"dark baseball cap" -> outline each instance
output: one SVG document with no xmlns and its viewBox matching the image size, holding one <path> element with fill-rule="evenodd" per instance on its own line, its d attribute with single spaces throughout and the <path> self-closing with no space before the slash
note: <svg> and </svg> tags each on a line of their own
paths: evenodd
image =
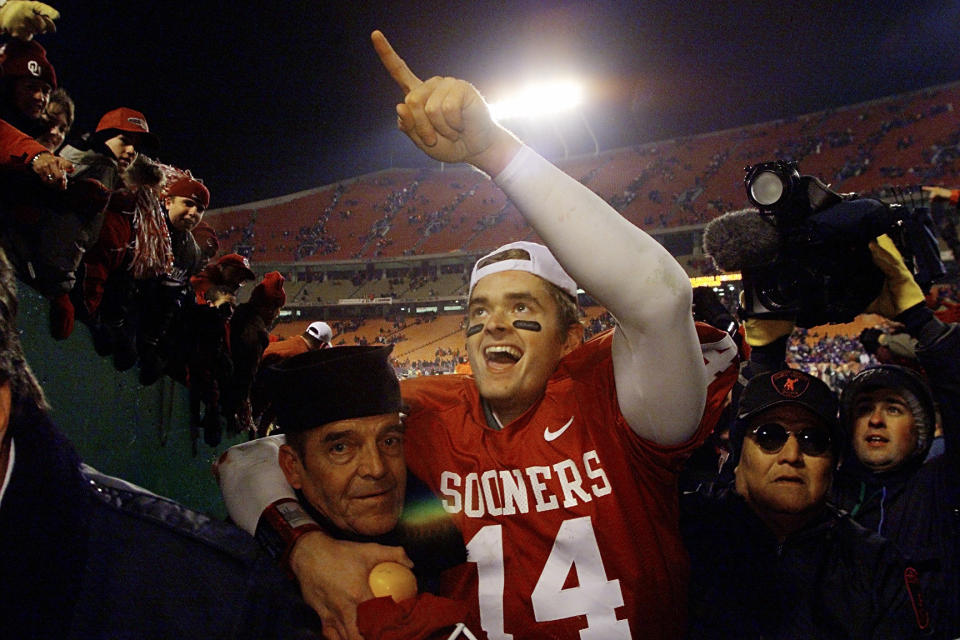
<svg viewBox="0 0 960 640">
<path fill-rule="evenodd" d="M 765 410 L 779 405 L 792 404 L 805 407 L 823 420 L 833 431 L 839 427 L 838 413 L 839 403 L 837 398 L 828 386 L 818 378 L 798 370 L 788 368 L 755 376 L 750 379 L 740 397 L 737 418 L 741 420 L 747 420 Z"/>
</svg>

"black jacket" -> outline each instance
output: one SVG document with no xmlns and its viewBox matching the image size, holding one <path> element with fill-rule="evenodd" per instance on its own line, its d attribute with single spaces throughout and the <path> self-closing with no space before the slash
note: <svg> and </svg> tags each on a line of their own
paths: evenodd
<svg viewBox="0 0 960 640">
<path fill-rule="evenodd" d="M 938 637 L 951 639 L 960 636 L 960 517 L 960 392 L 960 325 L 951 325 L 948 331 L 929 344 L 921 343 L 917 350 L 918 357 L 926 372 L 941 414 L 946 453 L 928 462 L 914 461 L 888 473 L 876 474 L 861 466 L 854 455 L 849 454 L 835 477 L 833 501 L 866 527 L 893 541 L 920 571 L 924 591 Z"/>
<path fill-rule="evenodd" d="M 251 537 L 237 528 L 82 466 L 72 447 L 41 412 L 20 406 L 10 425 L 16 455 L 10 483 L 0 505 L 0 638 L 200 638 L 320 638 L 320 622 L 299 597 L 296 588 L 261 551 Z"/>
<path fill-rule="evenodd" d="M 688 639 L 799 639 L 899 639 L 923 636 L 920 626 L 928 622 L 922 607 L 914 608 L 905 579 L 909 568 L 891 543 L 859 526 L 841 512 L 829 507 L 810 525 L 780 543 L 740 496 L 730 489 L 707 488 L 681 498 L 681 528 L 691 560 Z"/>
</svg>

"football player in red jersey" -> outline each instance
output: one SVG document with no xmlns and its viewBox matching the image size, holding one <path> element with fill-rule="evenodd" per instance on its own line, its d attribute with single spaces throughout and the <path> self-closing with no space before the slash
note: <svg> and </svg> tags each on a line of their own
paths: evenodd
<svg viewBox="0 0 960 640">
<path fill-rule="evenodd" d="M 622 217 L 595 194 L 533 152 L 491 118 L 487 104 L 472 85 L 459 79 L 436 77 L 421 82 L 378 31 L 371 38 L 384 65 L 406 94 L 397 110 L 399 127 L 430 157 L 443 162 L 467 162 L 492 176 L 550 248 L 532 243 L 511 243 L 477 262 L 471 280 L 467 340 L 473 376 L 440 376 L 403 381 L 402 393 L 408 406 L 406 459 L 410 471 L 431 486 L 460 530 L 469 560 L 449 573 L 443 594 L 474 602 L 487 638 L 676 638 L 683 634 L 687 570 L 678 528 L 677 472 L 682 461 L 708 435 L 736 375 L 736 348 L 726 333 L 693 323 L 691 287 L 684 270 L 660 244 Z M 355 604 L 370 596 L 364 579 L 372 566 L 386 560 L 410 563 L 399 548 L 346 546 L 314 530 L 298 538 L 289 558 L 307 600 L 320 612 L 329 638 L 357 638 Z M 220 467 L 221 483 L 231 516 L 243 527 L 254 532 L 265 507 L 291 495 L 279 471 L 246 448 L 247 456 L 230 456 Z M 577 281 L 618 318 L 616 328 L 584 344 L 576 312 Z"/>
</svg>

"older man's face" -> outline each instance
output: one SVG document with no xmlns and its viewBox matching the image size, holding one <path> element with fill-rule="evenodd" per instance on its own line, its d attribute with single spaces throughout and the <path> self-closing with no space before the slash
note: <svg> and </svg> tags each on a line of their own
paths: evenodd
<svg viewBox="0 0 960 640">
<path fill-rule="evenodd" d="M 289 483 L 301 491 L 310 504 L 341 530 L 368 536 L 385 534 L 396 526 L 403 506 L 406 477 L 403 441 L 404 428 L 397 413 L 350 419 L 326 424 L 306 432 L 303 458 L 287 444 L 280 449 L 280 462 Z"/>
<path fill-rule="evenodd" d="M 758 414 L 751 419 L 736 471 L 736 490 L 762 518 L 798 515 L 820 507 L 824 502 L 831 483 L 834 457 L 829 445 L 821 456 L 801 451 L 800 437 L 824 437 L 829 444 L 829 430 L 821 419 L 807 409 L 798 405 L 787 404 L 774 407 Z M 770 446 L 770 441 L 757 436 L 754 432 L 763 425 L 780 425 L 789 435 L 780 447 Z M 800 434 L 807 429 L 819 431 Z"/>
</svg>

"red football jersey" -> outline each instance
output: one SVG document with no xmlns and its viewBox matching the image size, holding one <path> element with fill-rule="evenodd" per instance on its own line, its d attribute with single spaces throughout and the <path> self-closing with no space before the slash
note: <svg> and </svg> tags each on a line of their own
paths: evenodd
<svg viewBox="0 0 960 640">
<path fill-rule="evenodd" d="M 428 377 L 402 381 L 402 392 L 411 409 L 407 419 L 406 454 L 409 469 L 431 486 L 461 531 L 468 551 L 468 562 L 450 571 L 443 595 L 478 604 L 481 623 L 490 640 L 509 638 L 574 638 L 604 640 L 623 638 L 677 638 L 684 632 L 688 565 L 679 534 L 677 473 L 683 461 L 711 432 L 736 377 L 736 347 L 727 335 L 703 324 L 697 327 L 712 380 L 701 425 L 690 441 L 675 447 L 658 446 L 635 435 L 618 409 L 611 356 L 612 332 L 603 333 L 566 356 L 549 381 L 543 399 L 513 423 L 498 431 L 487 427 L 477 389 L 470 376 Z"/>
</svg>

